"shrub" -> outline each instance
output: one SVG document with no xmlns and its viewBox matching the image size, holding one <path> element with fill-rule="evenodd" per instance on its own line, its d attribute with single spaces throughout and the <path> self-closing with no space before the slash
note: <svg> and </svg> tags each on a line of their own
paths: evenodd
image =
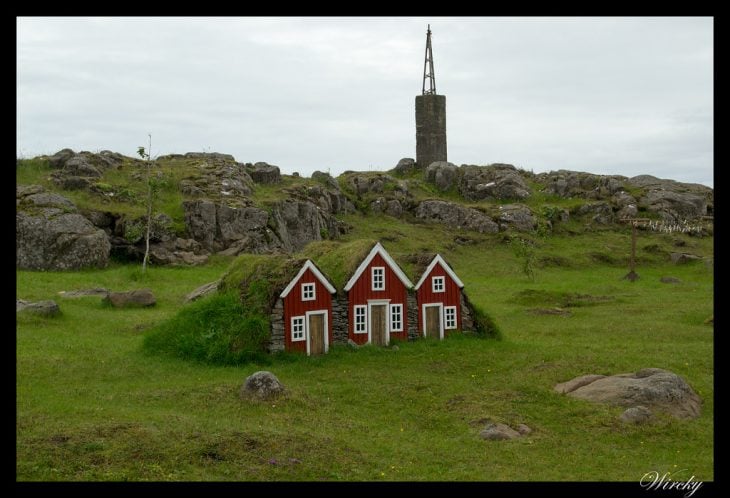
<svg viewBox="0 0 730 498">
<path fill-rule="evenodd" d="M 144 339 L 143 347 L 147 352 L 170 355 L 184 359 L 219 365 L 241 365 L 249 362 L 266 363 L 270 362 L 265 348 L 269 335 L 269 323 L 266 317 L 260 314 L 245 313 L 236 293 L 228 292 L 204 298 L 185 307 L 173 317 L 152 329 Z"/>
</svg>

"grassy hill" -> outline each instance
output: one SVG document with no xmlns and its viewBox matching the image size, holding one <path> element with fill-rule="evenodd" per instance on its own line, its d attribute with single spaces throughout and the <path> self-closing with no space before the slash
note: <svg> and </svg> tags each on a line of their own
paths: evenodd
<svg viewBox="0 0 730 498">
<path fill-rule="evenodd" d="M 59 318 L 18 315 L 16 330 L 16 474 L 18 481 L 99 480 L 301 481 L 306 480 L 626 481 L 637 483 L 646 472 L 686 470 L 686 479 L 713 480 L 714 416 L 713 323 L 713 238 L 642 231 L 637 244 L 639 281 L 625 281 L 631 234 L 625 225 L 589 226 L 577 217 L 549 232 L 483 234 L 359 212 L 337 216 L 352 228 L 338 240 L 309 245 L 298 255 L 315 257 L 339 287 L 346 277 L 328 259 L 341 246 L 379 239 L 413 277 L 418 265 L 409 255 L 441 251 L 460 276 L 472 301 L 492 316 L 502 331 L 502 341 L 456 336 L 440 342 L 422 340 L 400 345 L 399 349 L 333 347 L 327 356 L 280 355 L 239 366 L 218 366 L 145 352 L 142 345 L 149 331 L 175 317 L 183 309 L 182 298 L 195 287 L 228 274 L 232 283 L 255 267 L 255 258 L 213 256 L 206 265 L 195 267 L 154 267 L 142 275 L 139 266 L 114 262 L 106 269 L 71 272 L 16 271 L 18 299 L 57 299 L 63 312 Z M 622 409 L 592 404 L 554 393 L 553 385 L 582 374 L 632 372 L 645 367 L 666 368 L 684 377 L 703 399 L 702 414 L 697 420 L 681 421 L 662 416 L 647 426 L 626 426 L 616 419 Z M 159 303 L 151 309 L 114 309 L 103 306 L 98 297 L 60 299 L 57 292 L 92 287 L 120 290 L 150 287 Z M 289 396 L 274 403 L 253 404 L 239 400 L 238 391 L 247 376 L 260 369 L 272 370 L 288 388 Z M 534 432 L 515 441 L 482 441 L 477 435 L 487 421 L 528 424 Z M 49 168 L 42 163 L 17 170 L 19 183 L 45 183 Z M 525 201 L 537 213 L 548 205 L 567 207 L 579 200 L 536 196 Z M 116 206 L 117 202 L 86 191 L 70 195 L 78 204 Z M 283 194 L 280 188 L 256 186 L 252 197 L 263 205 Z M 680 265 L 671 264 L 668 254 L 676 251 L 691 252 L 707 259 Z M 424 181 L 421 189 L 410 187 L 415 196 L 458 199 L 455 193 L 440 194 Z M 181 194 L 171 188 L 160 204 L 175 206 Z M 104 177 L 114 189 L 133 188 L 128 174 L 116 184 Z M 288 187 L 313 180 L 285 176 Z M 681 283 L 660 283 L 662 276 L 675 276 Z M 534 279 L 524 272 L 526 259 L 531 261 Z M 500 203 L 472 203 L 487 211 Z M 119 209 L 138 209 L 134 203 L 119 202 Z M 165 174 L 185 176 L 171 164 Z M 171 207 L 169 213 L 179 224 L 182 220 Z"/>
</svg>

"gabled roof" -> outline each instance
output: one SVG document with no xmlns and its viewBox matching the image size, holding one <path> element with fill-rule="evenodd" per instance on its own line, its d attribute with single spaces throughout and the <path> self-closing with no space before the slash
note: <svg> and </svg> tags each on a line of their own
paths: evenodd
<svg viewBox="0 0 730 498">
<path fill-rule="evenodd" d="M 440 264 L 441 266 L 457 285 L 460 289 L 464 287 L 463 283 L 454 272 L 441 256 L 440 254 L 437 254 L 432 260 L 428 267 L 423 273 L 420 279 L 416 285 L 414 290 L 418 290 L 425 280 L 430 273 L 436 265 L 436 264 Z"/>
<path fill-rule="evenodd" d="M 306 271 L 307 269 L 311 270 L 314 275 L 331 294 L 336 293 L 336 289 L 321 272 L 311 260 L 307 260 L 294 278 L 290 282 L 280 295 L 282 299 L 286 297 L 294 287 L 298 281 Z"/>
<path fill-rule="evenodd" d="M 371 262 L 377 253 L 381 256 L 403 284 L 409 289 L 413 287 L 412 283 L 379 242 L 378 241 L 367 256 L 358 267 L 353 275 L 343 289 L 348 292 L 354 285 Z"/>
</svg>

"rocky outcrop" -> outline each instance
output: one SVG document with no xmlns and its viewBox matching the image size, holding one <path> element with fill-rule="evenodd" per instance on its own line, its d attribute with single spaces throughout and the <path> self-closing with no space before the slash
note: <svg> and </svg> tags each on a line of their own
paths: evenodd
<svg viewBox="0 0 730 498">
<path fill-rule="evenodd" d="M 264 184 L 275 184 L 281 182 L 281 176 L 279 166 L 270 165 L 265 162 L 258 162 L 250 166 L 246 167 L 248 173 L 255 183 Z"/>
<path fill-rule="evenodd" d="M 105 267 L 109 261 L 110 244 L 105 232 L 97 228 L 78 212 L 74 204 L 61 195 L 47 192 L 40 186 L 16 186 L 16 267 L 26 269 L 49 270 L 66 270 L 90 267 Z"/>
<path fill-rule="evenodd" d="M 339 184 L 336 179 L 332 177 L 329 173 L 318 171 L 314 171 L 311 176 L 312 180 L 322 183 L 326 188 L 338 191 L 340 190 Z"/>
<path fill-rule="evenodd" d="M 537 227 L 537 221 L 528 207 L 520 204 L 499 205 L 499 217 L 498 219 L 501 230 L 505 230 L 511 228 L 517 231 L 521 231 L 525 232 L 532 231 Z"/>
<path fill-rule="evenodd" d="M 430 164 L 426 169 L 426 181 L 432 183 L 441 191 L 445 191 L 449 190 L 455 186 L 458 180 L 458 169 L 454 164 L 443 161 L 439 161 Z"/>
<path fill-rule="evenodd" d="M 543 191 L 546 193 L 566 198 L 573 197 L 577 197 L 589 199 L 605 199 L 619 191 L 623 190 L 627 178 L 622 176 L 617 175 L 607 176 L 581 172 L 562 170 L 548 172 L 535 175 L 535 180 L 546 185 Z"/>
<path fill-rule="evenodd" d="M 508 199 L 521 200 L 530 196 L 530 190 L 522 177 L 513 165 L 503 164 L 494 164 L 487 166 L 461 165 L 461 176 L 458 187 L 461 194 L 465 199 L 473 201 L 486 200 L 501 200 Z"/>
<path fill-rule="evenodd" d="M 607 202 L 595 202 L 582 205 L 575 212 L 576 215 L 581 216 L 588 216 L 593 223 L 606 225 L 615 221 L 613 210 Z"/>
<path fill-rule="evenodd" d="M 243 164 L 237 163 L 233 160 L 232 156 L 219 154 L 200 155 L 194 156 L 201 161 L 196 164 L 197 170 L 194 176 L 181 180 L 180 189 L 183 194 L 190 197 L 205 197 L 215 199 L 235 200 L 251 194 L 254 182 Z"/>
<path fill-rule="evenodd" d="M 497 233 L 500 227 L 490 217 L 478 210 L 464 207 L 459 204 L 438 200 L 427 200 L 420 203 L 415 212 L 416 219 L 443 224 L 453 228 L 457 228 L 485 233 Z"/>
<path fill-rule="evenodd" d="M 57 303 L 52 300 L 47 300 L 35 302 L 27 301 L 18 299 L 16 302 L 16 313 L 28 313 L 46 317 L 51 317 L 60 315 L 61 311 Z"/>
<path fill-rule="evenodd" d="M 183 302 L 188 303 L 194 301 L 207 296 L 213 294 L 218 291 L 221 279 L 205 284 L 197 288 L 186 295 Z"/>
<path fill-rule="evenodd" d="M 595 376 L 591 379 L 585 375 L 568 382 L 555 386 L 555 390 L 576 398 L 619 406 L 634 407 L 642 406 L 650 409 L 664 411 L 678 418 L 697 418 L 700 414 L 701 399 L 683 379 L 674 373 L 659 368 L 646 368 L 633 373 L 615 375 L 607 377 L 603 376 Z"/>
<path fill-rule="evenodd" d="M 50 166 L 57 169 L 51 175 L 51 179 L 56 185 L 65 190 L 75 190 L 87 188 L 100 178 L 107 169 L 118 168 L 126 161 L 136 161 L 135 159 L 126 157 L 120 154 L 105 150 L 98 153 L 93 153 L 86 151 L 76 153 L 70 149 L 64 149 L 47 158 Z"/>
<path fill-rule="evenodd" d="M 276 399 L 285 393 L 285 387 L 274 374 L 268 371 L 258 371 L 246 378 L 240 392 L 240 398 L 245 399 L 264 401 Z"/>
<path fill-rule="evenodd" d="M 298 199 L 311 202 L 326 212 L 331 214 L 350 213 L 355 212 L 355 207 L 345 194 L 340 191 L 338 183 L 334 182 L 335 188 L 330 181 L 325 181 L 329 188 L 322 186 L 310 186 L 290 191 L 291 196 Z"/>
<path fill-rule="evenodd" d="M 340 232 L 340 226 L 338 221 L 328 213 L 311 203 L 294 200 L 286 200 L 278 203 L 272 208 L 271 217 L 269 224 L 273 229 L 284 250 L 288 252 L 298 251 L 310 242 L 324 239 L 337 237 Z"/>
<path fill-rule="evenodd" d="M 648 210 L 659 213 L 665 221 L 678 223 L 687 220 L 693 220 L 701 217 L 707 215 L 707 201 L 704 196 L 688 193 L 678 192 L 663 190 L 651 190 L 641 199 L 641 203 L 647 205 Z"/>
</svg>

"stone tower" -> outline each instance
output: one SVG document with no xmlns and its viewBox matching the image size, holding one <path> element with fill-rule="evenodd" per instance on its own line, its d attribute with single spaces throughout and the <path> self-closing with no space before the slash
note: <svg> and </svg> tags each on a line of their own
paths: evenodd
<svg viewBox="0 0 730 498">
<path fill-rule="evenodd" d="M 422 94 L 415 97 L 416 137 L 416 163 L 420 169 L 426 169 L 432 162 L 441 161 L 447 161 L 446 122 L 446 99 L 444 95 L 437 95 L 433 62 L 430 24 L 427 31 Z"/>
</svg>

